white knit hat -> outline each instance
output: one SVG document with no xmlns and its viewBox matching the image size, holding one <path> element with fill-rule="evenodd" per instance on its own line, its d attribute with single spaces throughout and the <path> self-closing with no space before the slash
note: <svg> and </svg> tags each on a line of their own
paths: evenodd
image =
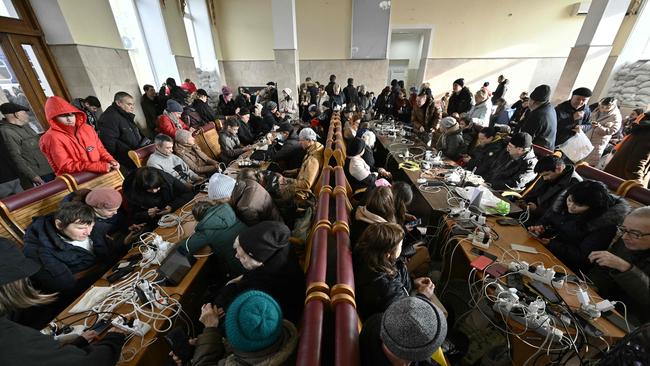
<svg viewBox="0 0 650 366">
<path fill-rule="evenodd" d="M 230 197 L 234 188 L 236 181 L 235 179 L 226 175 L 219 173 L 214 173 L 210 178 L 208 186 L 208 198 L 216 200 Z"/>
<path fill-rule="evenodd" d="M 292 92 L 293 91 L 289 88 L 284 88 L 283 91 L 284 92 L 288 95 L 291 96 Z"/>
<path fill-rule="evenodd" d="M 316 141 L 317 139 L 317 134 L 310 128 L 303 128 L 300 132 L 298 138 L 300 140 L 309 140 Z"/>
</svg>

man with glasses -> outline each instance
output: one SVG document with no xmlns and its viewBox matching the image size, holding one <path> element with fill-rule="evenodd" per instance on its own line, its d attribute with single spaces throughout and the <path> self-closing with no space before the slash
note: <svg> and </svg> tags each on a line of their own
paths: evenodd
<svg viewBox="0 0 650 366">
<path fill-rule="evenodd" d="M 618 227 L 618 234 L 607 251 L 597 251 L 591 252 L 588 258 L 593 263 L 598 264 L 589 272 L 589 277 L 594 283 L 598 289 L 598 294 L 611 301 L 621 301 L 626 304 L 629 323 L 640 324 L 650 321 L 650 274 L 650 206 L 634 209 L 625 219 L 622 225 Z"/>
</svg>

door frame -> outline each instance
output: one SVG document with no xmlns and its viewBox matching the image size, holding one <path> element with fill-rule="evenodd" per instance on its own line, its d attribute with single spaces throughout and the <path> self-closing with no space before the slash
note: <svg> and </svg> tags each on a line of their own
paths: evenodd
<svg viewBox="0 0 650 366">
<path fill-rule="evenodd" d="M 423 37 L 422 46 L 419 65 L 418 72 L 413 84 L 418 86 L 422 84 L 426 75 L 427 61 L 430 48 L 432 33 L 433 35 L 433 27 L 426 25 L 414 25 L 412 26 L 401 26 L 391 27 L 389 34 L 389 49 L 390 51 L 391 40 L 393 32 L 418 34 Z"/>
</svg>

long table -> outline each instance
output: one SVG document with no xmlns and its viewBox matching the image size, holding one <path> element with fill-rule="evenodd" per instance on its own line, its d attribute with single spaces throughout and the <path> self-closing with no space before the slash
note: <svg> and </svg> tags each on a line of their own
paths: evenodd
<svg viewBox="0 0 650 366">
<path fill-rule="evenodd" d="M 512 256 L 528 263 L 543 263 L 545 267 L 560 266 L 566 270 L 567 274 L 574 273 L 558 259 L 542 244 L 530 236 L 522 226 L 502 226 L 496 223 L 497 217 L 487 217 L 487 224 L 498 234 L 498 238 L 484 251 L 494 255 L 499 259 L 507 264 Z M 459 278 L 467 279 L 470 269 L 469 262 L 478 257 L 470 251 L 474 246 L 468 240 L 462 240 L 457 244 L 459 249 L 453 257 L 444 259 L 449 263 L 454 263 L 453 267 L 455 271 L 448 273 L 451 269 L 449 265 L 445 265 L 444 278 L 449 275 Z M 406 149 L 415 147 L 426 148 L 417 141 L 409 141 L 400 137 L 391 137 L 377 133 L 377 139 L 388 154 L 397 164 L 404 161 L 396 155 Z M 443 215 L 451 208 L 448 198 L 448 191 L 444 188 L 428 191 L 418 190 L 426 203 L 429 210 L 437 211 Z M 624 337 L 626 333 L 609 321 L 601 317 L 590 322 L 597 328 L 604 333 L 604 337 L 609 344 Z M 514 364 L 523 364 L 536 350 L 515 337 L 511 337 Z M 567 284 L 557 291 L 566 304 L 572 309 L 578 309 L 580 305 L 575 294 L 576 285 Z M 401 170 L 415 187 L 420 187 L 421 170 Z M 512 251 L 509 244 L 520 244 L 535 248 L 539 252 L 535 254 Z M 590 288 L 589 293 L 592 297 L 599 298 L 595 291 Z M 454 219 L 443 219 L 446 224 L 453 225 Z M 538 335 L 533 333 L 528 335 L 532 339 L 539 339 Z M 512 320 L 509 324 L 516 327 L 516 323 Z M 391 165 L 387 160 L 387 166 Z M 446 163 L 453 165 L 450 161 Z"/>
<path fill-rule="evenodd" d="M 175 286 L 163 286 L 162 289 L 169 295 L 179 301 L 183 309 L 191 309 L 185 313 L 190 317 L 186 320 L 190 322 L 197 320 L 199 314 L 192 311 L 200 309 L 204 293 L 208 285 L 208 279 L 205 275 L 208 270 L 210 257 L 204 256 L 211 250 L 206 246 L 197 253 L 197 259 L 190 270 L 179 284 Z M 120 365 L 163 365 L 168 358 L 169 348 L 153 328 L 143 337 L 133 337 L 123 346 L 123 352 L 127 352 L 131 359 Z M 191 215 L 182 224 L 182 231 L 178 231 L 176 227 L 158 227 L 153 231 L 165 240 L 173 244 L 185 239 L 193 233 L 196 222 Z M 88 312 L 75 314 L 70 311 L 85 296 L 85 291 L 55 319 L 67 319 L 62 322 L 69 325 L 83 324 L 84 316 L 89 314 Z M 235 178 L 241 169 L 237 165 L 241 160 L 249 158 L 253 151 L 248 151 L 243 154 L 226 169 L 225 174 Z M 203 193 L 199 193 L 194 200 L 186 205 L 184 212 L 190 212 L 193 204 L 208 197 Z M 123 304 L 112 312 L 123 314 L 133 311 L 132 305 Z M 113 271 L 109 271 L 93 285 L 103 287 L 110 285 L 106 278 Z M 129 251 L 124 258 L 139 252 L 137 247 Z M 174 214 L 181 216 L 184 208 L 179 208 Z M 157 265 L 153 265 L 142 272 L 157 269 Z M 268 163 L 262 163 L 259 169 L 264 169 L 268 167 Z M 141 344 L 150 344 L 142 349 Z M 153 312 L 160 313 L 158 309 L 154 308 Z M 169 315 L 172 311 L 168 311 L 162 314 Z M 138 351 L 133 355 L 130 350 Z"/>
</svg>

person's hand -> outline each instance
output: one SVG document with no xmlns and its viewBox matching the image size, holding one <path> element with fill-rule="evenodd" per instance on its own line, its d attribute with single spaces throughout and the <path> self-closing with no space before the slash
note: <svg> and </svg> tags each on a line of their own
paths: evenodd
<svg viewBox="0 0 650 366">
<path fill-rule="evenodd" d="M 173 351 L 170 351 L 168 355 L 169 355 L 177 366 L 182 366 L 183 362 L 182 360 L 175 355 Z"/>
<path fill-rule="evenodd" d="M 164 215 L 168 214 L 172 212 L 172 207 L 168 205 L 164 209 L 159 211 L 157 214 L 161 216 Z"/>
<path fill-rule="evenodd" d="M 536 210 L 538 207 L 535 203 L 529 202 L 527 205 L 528 208 L 532 211 Z"/>
<path fill-rule="evenodd" d="M 574 121 L 581 120 L 584 116 L 584 111 L 577 111 L 573 113 L 573 117 Z"/>
<path fill-rule="evenodd" d="M 416 216 L 408 213 L 405 213 L 405 221 L 408 222 L 416 220 L 417 218 Z"/>
<path fill-rule="evenodd" d="M 536 235 L 541 235 L 545 230 L 544 226 L 540 225 L 534 225 L 536 226 L 532 226 L 528 227 L 528 231 Z"/>
<path fill-rule="evenodd" d="M 582 130 L 582 126 L 578 124 L 578 125 L 575 126 L 572 130 L 573 132 L 577 133 L 581 131 Z"/>
<path fill-rule="evenodd" d="M 157 215 L 160 210 L 158 207 L 151 207 L 153 208 L 149 208 L 147 211 L 148 216 L 153 217 Z"/>
<path fill-rule="evenodd" d="M 120 164 L 116 161 L 111 161 L 109 164 L 109 171 L 112 170 L 119 170 L 120 166 Z"/>
<path fill-rule="evenodd" d="M 391 178 L 392 176 L 392 174 L 383 168 L 378 168 L 378 172 L 382 177 Z"/>
<path fill-rule="evenodd" d="M 433 297 L 434 293 L 434 289 L 435 287 L 433 283 L 430 278 L 426 277 L 421 277 L 414 280 L 414 283 L 416 287 L 416 291 L 430 299 L 431 298 Z"/>
<path fill-rule="evenodd" d="M 425 130 L 424 126 L 422 126 L 419 128 L 419 132 L 425 132 Z"/>
<path fill-rule="evenodd" d="M 32 181 L 35 186 L 39 186 L 45 183 L 45 182 L 40 176 L 36 176 L 32 178 Z"/>
<path fill-rule="evenodd" d="M 198 320 L 206 327 L 219 327 L 219 316 L 217 311 L 217 307 L 212 305 L 211 303 L 207 303 L 202 306 L 201 310 L 201 314 Z"/>
<path fill-rule="evenodd" d="M 84 331 L 80 336 L 84 338 L 88 343 L 91 343 L 98 335 L 98 333 L 96 331 L 92 330 L 87 330 L 89 331 Z"/>
<path fill-rule="evenodd" d="M 229 281 L 228 281 L 226 285 L 228 285 L 239 282 L 242 279 L 243 275 L 241 275 L 237 277 L 232 279 Z"/>
<path fill-rule="evenodd" d="M 602 267 L 606 267 L 610 268 L 615 269 L 621 272 L 626 272 L 632 268 L 632 264 L 617 256 L 610 252 L 606 251 L 594 251 L 589 254 L 588 258 L 590 262 L 595 263 Z"/>
</svg>

